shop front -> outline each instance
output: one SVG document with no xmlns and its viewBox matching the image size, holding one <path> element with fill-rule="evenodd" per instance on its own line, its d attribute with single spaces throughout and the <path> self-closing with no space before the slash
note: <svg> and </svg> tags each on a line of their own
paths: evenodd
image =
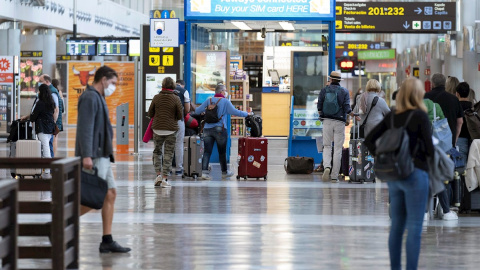
<svg viewBox="0 0 480 270">
<path fill-rule="evenodd" d="M 313 114 L 317 110 L 314 102 L 320 90 L 325 84 L 328 74 L 335 66 L 335 41 L 334 0 L 266 0 L 232 1 L 212 0 L 206 5 L 201 1 L 189 0 L 185 2 L 186 39 L 185 62 L 185 78 L 193 100 L 197 105 L 214 95 L 215 86 L 219 83 L 225 83 L 230 91 L 229 96 L 234 106 L 245 111 L 252 110 L 263 117 L 263 136 L 291 136 L 291 115 L 296 110 L 312 110 Z M 229 130 L 231 136 L 243 136 L 247 134 L 243 118 L 231 117 Z M 295 138 L 308 141 L 310 148 L 315 146 L 314 134 L 321 134 L 321 124 L 315 126 L 319 132 L 302 132 L 301 120 L 297 128 Z M 291 148 L 297 147 L 293 142 Z"/>
</svg>

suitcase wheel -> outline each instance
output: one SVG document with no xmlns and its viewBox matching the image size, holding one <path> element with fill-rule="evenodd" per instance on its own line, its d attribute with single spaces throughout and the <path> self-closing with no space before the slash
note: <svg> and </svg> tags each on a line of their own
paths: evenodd
<svg viewBox="0 0 480 270">
<path fill-rule="evenodd" d="M 260 178 L 256 178 L 257 182 Z"/>
<path fill-rule="evenodd" d="M 182 175 L 182 179 L 185 178 L 185 175 Z"/>
<path fill-rule="evenodd" d="M 194 174 L 193 177 L 196 181 L 197 178 L 197 174 Z"/>
<path fill-rule="evenodd" d="M 265 176 L 264 179 L 265 182 L 267 180 L 267 176 Z"/>
<path fill-rule="evenodd" d="M 15 173 L 11 173 L 12 178 L 16 178 L 16 174 Z"/>
<path fill-rule="evenodd" d="M 244 181 L 247 181 L 247 177 L 244 177 Z"/>
<path fill-rule="evenodd" d="M 240 180 L 240 176 L 238 174 L 236 177 L 237 180 Z"/>
</svg>

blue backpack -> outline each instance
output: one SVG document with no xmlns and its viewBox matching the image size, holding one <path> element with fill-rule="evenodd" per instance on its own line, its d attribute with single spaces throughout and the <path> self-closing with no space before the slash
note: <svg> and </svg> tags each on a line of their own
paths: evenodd
<svg viewBox="0 0 480 270">
<path fill-rule="evenodd" d="M 326 89 L 326 93 L 325 98 L 323 105 L 323 114 L 328 116 L 332 116 L 335 115 L 340 111 L 340 107 L 338 103 L 337 92 L 338 92 L 336 88 L 327 87 Z"/>
</svg>

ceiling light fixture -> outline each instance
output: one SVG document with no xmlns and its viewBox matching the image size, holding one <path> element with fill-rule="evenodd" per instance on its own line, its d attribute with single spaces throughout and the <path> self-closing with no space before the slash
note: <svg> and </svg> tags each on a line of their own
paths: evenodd
<svg viewBox="0 0 480 270">
<path fill-rule="evenodd" d="M 288 22 L 279 22 L 280 25 L 283 29 L 284 30 L 292 31 L 295 30 L 294 25 L 292 23 Z"/>
<path fill-rule="evenodd" d="M 245 22 L 235 21 L 230 22 L 238 28 L 242 30 L 252 30 L 252 28 L 250 28 Z"/>
</svg>

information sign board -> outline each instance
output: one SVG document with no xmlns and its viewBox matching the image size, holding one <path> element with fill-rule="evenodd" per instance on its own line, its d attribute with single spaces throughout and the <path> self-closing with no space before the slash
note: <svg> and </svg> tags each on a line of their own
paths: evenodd
<svg viewBox="0 0 480 270">
<path fill-rule="evenodd" d="M 396 50 L 394 49 L 389 49 L 385 50 L 369 50 L 359 51 L 358 54 L 358 59 L 363 61 L 364 60 L 377 60 L 392 59 L 396 59 Z"/>
<path fill-rule="evenodd" d="M 381 2 L 336 2 L 336 32 L 370 32 L 399 33 L 445 33 L 448 31 L 455 31 L 456 27 L 456 2 L 389 2 L 383 1 Z"/>
<path fill-rule="evenodd" d="M 179 47 L 179 18 L 172 18 L 168 19 L 150 19 L 150 47 Z"/>
<path fill-rule="evenodd" d="M 285 20 L 294 19 L 299 20 L 303 20 L 315 18 L 333 18 L 333 0 L 185 0 L 185 19 L 193 19 L 238 18 L 248 18 L 252 19 L 259 18 L 281 18 Z"/>
</svg>

